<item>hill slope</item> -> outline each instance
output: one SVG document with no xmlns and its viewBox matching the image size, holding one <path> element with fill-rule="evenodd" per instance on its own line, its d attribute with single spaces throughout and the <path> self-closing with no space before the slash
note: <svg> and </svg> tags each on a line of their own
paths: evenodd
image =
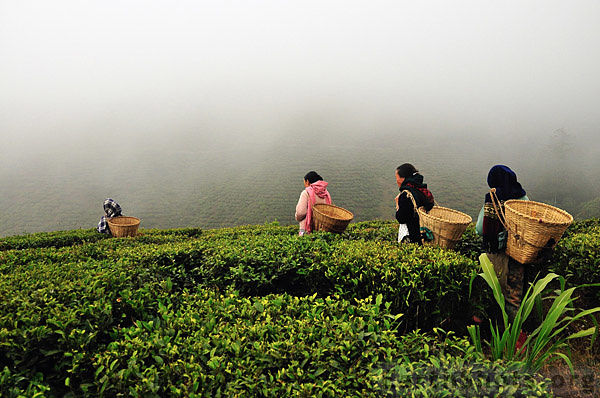
<svg viewBox="0 0 600 398">
<path fill-rule="evenodd" d="M 146 230 L 137 238 L 112 239 L 91 230 L 45 233 L 0 239 L 0 342 L 0 393 L 4 396 L 32 395 L 39 391 L 51 396 L 78 395 L 89 396 L 127 394 L 150 396 L 212 395 L 320 395 L 401 396 L 420 390 L 416 395 L 480 393 L 487 396 L 509 391 L 525 395 L 550 396 L 549 383 L 520 371 L 516 364 L 491 363 L 475 354 L 468 341 L 437 329 L 457 327 L 456 319 L 470 316 L 469 278 L 477 266 L 473 259 L 479 243 L 470 228 L 456 252 L 431 247 L 399 246 L 394 242 L 396 223 L 378 221 L 354 224 L 341 236 L 324 233 L 298 238 L 296 228 L 272 224 L 211 230 L 192 229 Z M 574 283 L 600 281 L 600 276 L 585 259 L 597 259 L 600 221 L 589 220 L 573 226 L 554 252 L 553 264 Z M 589 267 L 583 276 L 574 271 L 585 264 Z M 493 380 L 483 377 L 494 373 Z"/>
<path fill-rule="evenodd" d="M 310 170 L 316 170 L 330 183 L 329 188 L 335 204 L 353 211 L 356 221 L 376 219 L 393 219 L 393 199 L 397 192 L 393 171 L 400 163 L 411 162 L 419 168 L 439 204 L 476 216 L 487 190 L 486 178 L 489 168 L 496 163 L 509 164 L 516 172 L 531 199 L 559 206 L 575 215 L 579 214 L 581 204 L 600 196 L 600 180 L 594 172 L 598 157 L 579 167 L 586 157 L 578 152 L 571 153 L 567 161 L 560 161 L 549 148 L 530 145 L 525 139 L 516 142 L 488 141 L 454 135 L 447 137 L 379 132 L 368 138 L 349 134 L 334 135 L 307 125 L 305 131 L 297 127 L 276 141 L 267 142 L 237 141 L 215 144 L 191 141 L 157 149 L 151 142 L 115 148 L 110 151 L 70 152 L 59 158 L 52 154 L 40 154 L 33 162 L 8 164 L 0 168 L 0 236 L 55 230 L 94 227 L 103 213 L 102 202 L 108 196 L 118 201 L 126 214 L 142 218 L 142 228 L 168 228 L 198 226 L 212 228 L 278 221 L 283 225 L 294 224 L 294 209 L 303 186 L 302 177 Z M 600 216 L 592 211 L 585 211 L 585 217 Z M 557 175 L 557 164 L 562 164 Z"/>
</svg>

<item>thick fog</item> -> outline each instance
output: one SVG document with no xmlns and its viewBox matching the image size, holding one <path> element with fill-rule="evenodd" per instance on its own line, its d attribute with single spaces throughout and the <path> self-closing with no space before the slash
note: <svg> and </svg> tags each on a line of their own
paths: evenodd
<svg viewBox="0 0 600 398">
<path fill-rule="evenodd" d="M 394 196 L 393 169 L 407 160 L 421 166 L 434 183 L 461 187 L 465 179 L 475 179 L 478 190 L 462 210 L 472 212 L 486 190 L 485 173 L 494 163 L 510 163 L 541 197 L 576 212 L 579 204 L 599 198 L 600 54 L 600 3 L 596 1 L 331 1 L 65 1 L 21 1 L 0 1 L 0 235 L 70 228 L 92 228 L 102 213 L 102 199 L 116 195 L 124 208 L 144 217 L 147 227 L 214 226 L 273 220 L 293 222 L 293 210 L 305 171 L 318 168 L 328 173 L 328 179 L 342 183 L 341 178 L 373 182 L 376 191 L 385 186 L 384 201 Z M 250 204 L 261 217 L 238 215 L 218 221 L 209 217 Z M 567 190 L 552 192 L 550 187 L 576 175 L 583 180 Z M 379 204 L 356 219 L 386 216 L 385 206 Z M 463 190 L 454 196 L 447 186 L 439 190 L 448 202 L 471 194 Z M 271 218 L 265 201 L 277 201 L 282 210 Z M 341 203 L 365 207 L 350 192 Z M 281 189 L 294 195 L 262 196 L 265 191 Z M 266 184 L 248 192 L 247 185 Z"/>
</svg>

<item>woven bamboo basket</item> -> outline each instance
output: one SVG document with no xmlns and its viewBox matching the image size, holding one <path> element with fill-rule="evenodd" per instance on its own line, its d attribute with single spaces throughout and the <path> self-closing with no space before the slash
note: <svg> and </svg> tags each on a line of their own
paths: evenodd
<svg viewBox="0 0 600 398">
<path fill-rule="evenodd" d="M 430 244 L 437 245 L 444 248 L 452 249 L 461 238 L 468 225 L 471 223 L 472 219 L 469 215 L 456 210 L 436 205 L 428 213 L 422 208 L 418 209 L 421 227 L 425 227 L 432 231 L 434 238 Z"/>
<path fill-rule="evenodd" d="M 342 233 L 354 217 L 352 212 L 340 207 L 328 204 L 317 204 L 312 207 L 312 217 L 314 224 L 314 231 L 324 231 L 338 233 Z"/>
<path fill-rule="evenodd" d="M 508 231 L 506 254 L 522 264 L 530 263 L 536 259 L 540 250 L 546 247 L 553 247 L 560 239 L 567 228 L 573 221 L 573 217 L 566 211 L 540 202 L 521 200 L 507 200 L 504 205 L 506 227 Z M 547 246 L 552 239 L 552 245 Z"/>
<path fill-rule="evenodd" d="M 121 237 L 136 236 L 140 223 L 140 219 L 135 217 L 119 216 L 107 219 L 108 225 L 112 236 L 117 237 Z"/>
</svg>

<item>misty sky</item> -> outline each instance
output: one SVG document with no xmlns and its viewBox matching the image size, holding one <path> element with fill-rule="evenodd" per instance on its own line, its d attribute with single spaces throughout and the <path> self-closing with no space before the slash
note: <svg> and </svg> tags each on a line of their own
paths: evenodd
<svg viewBox="0 0 600 398">
<path fill-rule="evenodd" d="M 358 209 L 357 220 L 389 216 L 387 206 L 397 189 L 391 172 L 402 161 L 414 162 L 428 177 L 440 201 L 474 213 L 485 190 L 485 173 L 495 163 L 510 163 L 540 200 L 549 200 L 579 212 L 579 205 L 598 196 L 600 101 L 600 1 L 312 1 L 166 1 L 150 0 L 56 1 L 0 0 L 0 235 L 94 226 L 101 211 L 102 199 L 113 196 L 130 212 L 144 219 L 144 227 L 213 226 L 280 220 L 293 223 L 293 210 L 305 171 L 316 168 L 328 176 L 338 204 Z M 571 185 L 588 187 L 576 197 L 551 191 L 559 175 L 563 179 L 574 174 L 582 178 Z M 249 198 L 248 206 L 259 211 L 234 213 L 240 198 Z M 374 201 L 365 192 L 383 195 Z"/>
<path fill-rule="evenodd" d="M 377 131 L 377 120 L 392 119 L 443 134 L 446 126 L 469 126 L 484 135 L 510 131 L 543 133 L 562 128 L 581 134 L 594 134 L 600 122 L 600 2 L 594 1 L 306 1 L 64 1 L 0 1 L 0 131 L 2 135 L 1 156 L 25 156 L 66 146 L 79 150 L 101 147 L 117 137 L 125 143 L 154 142 L 167 145 L 172 134 L 275 136 L 286 124 L 315 112 L 332 112 L 355 120 L 369 132 Z"/>
</svg>

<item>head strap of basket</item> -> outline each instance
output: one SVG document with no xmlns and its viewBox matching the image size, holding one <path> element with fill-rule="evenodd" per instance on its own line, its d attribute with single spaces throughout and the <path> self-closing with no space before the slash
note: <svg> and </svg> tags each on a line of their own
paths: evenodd
<svg viewBox="0 0 600 398">
<path fill-rule="evenodd" d="M 406 193 L 407 197 L 410 199 L 413 204 L 413 209 L 415 213 L 418 213 L 418 207 L 414 198 L 413 194 L 408 190 L 403 190 L 400 192 L 405 193 Z M 435 206 L 439 206 L 436 200 L 434 198 L 434 204 Z"/>
<path fill-rule="evenodd" d="M 416 214 L 417 212 L 417 205 L 413 195 L 412 194 L 409 190 L 404 190 L 401 192 L 406 193 L 407 197 L 410 199 L 413 204 L 413 209 Z"/>
<path fill-rule="evenodd" d="M 490 193 L 491 201 L 497 216 L 501 223 L 508 232 L 514 234 L 518 239 L 518 235 L 515 230 L 514 232 L 510 227 L 506 221 L 505 211 L 501 204 L 496 192 L 496 188 L 491 188 Z"/>
</svg>

